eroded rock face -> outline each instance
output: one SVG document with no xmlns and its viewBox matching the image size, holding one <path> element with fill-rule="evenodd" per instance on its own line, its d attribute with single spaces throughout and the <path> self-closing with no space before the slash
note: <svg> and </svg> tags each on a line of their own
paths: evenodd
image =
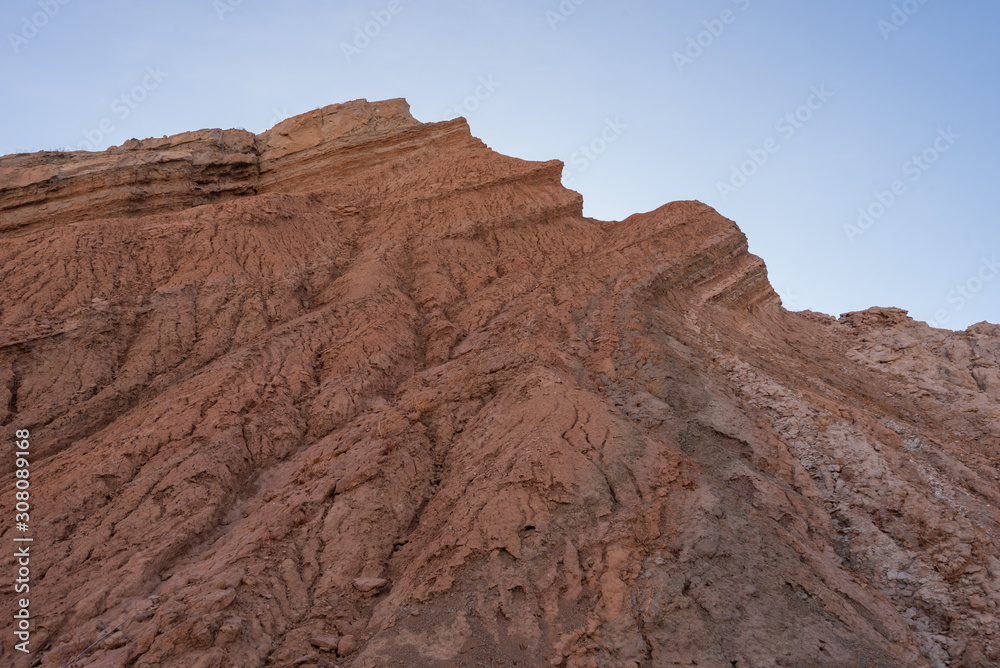
<svg viewBox="0 0 1000 668">
<path fill-rule="evenodd" d="M 560 186 L 561 162 L 532 163 L 496 154 L 472 137 L 464 120 L 422 125 L 397 101 L 336 105 L 285 121 L 263 135 L 215 130 L 129 143 L 103 153 L 35 154 L 0 158 L 0 425 L 32 433 L 32 655 L 26 659 L 0 644 L 2 662 L 58 667 L 122 621 L 126 622 L 82 662 L 94 666 L 732 666 L 988 666 L 1000 658 L 998 529 L 1000 428 L 1000 327 L 983 324 L 958 333 L 932 329 L 894 308 L 831 317 L 785 311 L 736 225 L 698 202 L 677 202 L 617 223 L 586 219 L 579 195 Z M 13 497 L 3 494 L 0 516 L 13 517 Z M 0 614 L 10 624 L 14 600 L 4 596 Z"/>
</svg>

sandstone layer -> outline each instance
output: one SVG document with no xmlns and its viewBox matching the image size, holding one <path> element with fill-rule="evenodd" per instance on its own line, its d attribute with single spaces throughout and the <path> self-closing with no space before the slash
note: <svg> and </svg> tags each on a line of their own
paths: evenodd
<svg viewBox="0 0 1000 668">
<path fill-rule="evenodd" d="M 131 142 L 101 153 L 42 153 L 0 157 L 0 421 L 9 444 L 17 428 L 31 431 L 32 643 L 28 657 L 12 650 L 13 595 L 0 599 L 0 663 L 60 668 L 105 634 L 75 665 L 152 667 L 617 666 L 995 666 L 1000 658 L 1000 326 L 982 323 L 962 333 L 933 329 L 890 307 L 832 317 L 784 309 L 738 227 L 701 202 L 677 202 L 615 223 L 584 218 L 580 195 L 561 186 L 561 162 L 529 162 L 497 154 L 472 136 L 465 120 L 419 124 L 403 100 L 335 105 L 287 120 L 264 134 L 215 130 Z M 13 462 L 7 457 L 0 497 L 0 541 L 9 546 L 14 535 Z M 1 582 L 9 593 L 15 562 L 6 548 Z"/>
</svg>

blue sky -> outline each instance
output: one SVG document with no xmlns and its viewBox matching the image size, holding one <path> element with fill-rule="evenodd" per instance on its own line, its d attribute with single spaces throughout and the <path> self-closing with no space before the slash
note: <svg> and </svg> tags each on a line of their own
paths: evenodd
<svg viewBox="0 0 1000 668">
<path fill-rule="evenodd" d="M 788 307 L 838 314 L 875 305 L 905 307 L 914 317 L 956 330 L 983 320 L 1000 323 L 1000 234 L 995 203 L 1000 165 L 1000 43 L 995 39 L 1000 5 L 994 1 L 844 0 L 833 3 L 749 0 L 590 0 L 486 1 L 376 0 L 336 4 L 305 0 L 178 0 L 169 3 L 72 0 L 7 0 L 0 9 L 0 65 L 4 94 L 0 154 L 47 149 L 105 148 L 128 140 L 212 127 L 263 130 L 285 117 L 348 99 L 406 97 L 419 121 L 437 121 L 463 114 L 478 137 L 497 151 L 526 159 L 566 161 L 565 182 L 584 195 L 586 215 L 614 220 L 679 199 L 701 199 L 738 223 L 768 266 L 771 280 Z"/>
</svg>

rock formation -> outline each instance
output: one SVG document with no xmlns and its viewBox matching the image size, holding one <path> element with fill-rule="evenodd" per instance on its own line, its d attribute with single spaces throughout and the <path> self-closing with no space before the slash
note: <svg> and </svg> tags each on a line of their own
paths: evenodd
<svg viewBox="0 0 1000 668">
<path fill-rule="evenodd" d="M 986 667 L 1000 662 L 1000 326 L 982 323 L 960 333 L 933 329 L 895 308 L 877 308 L 835 317 L 784 309 L 738 227 L 701 202 L 676 202 L 616 223 L 585 218 L 580 195 L 561 186 L 561 162 L 535 163 L 499 155 L 471 136 L 465 120 L 419 124 L 402 100 L 334 105 L 283 122 L 262 135 L 220 129 L 131 142 L 101 153 L 39 153 L 0 157 L 0 421 L 7 441 L 0 509 L 4 555 L 0 663 L 60 668 L 97 640 L 76 665 L 153 667 L 618 666 L 950 666 Z M 11 441 L 19 428 L 31 433 L 31 647 L 28 656 L 12 649 L 14 507 Z"/>
</svg>

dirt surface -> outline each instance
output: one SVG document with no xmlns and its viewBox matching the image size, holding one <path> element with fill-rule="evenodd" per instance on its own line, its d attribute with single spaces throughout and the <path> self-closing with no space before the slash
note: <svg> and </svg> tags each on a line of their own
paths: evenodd
<svg viewBox="0 0 1000 668">
<path fill-rule="evenodd" d="M 31 653 L 12 649 L 14 500 L 12 446 L 1 471 L 0 664 L 59 668 L 118 625 L 76 665 L 199 668 L 230 666 L 445 666 L 974 667 L 1000 666 L 1000 327 L 983 323 L 959 333 L 931 328 L 890 307 L 833 317 L 785 311 L 738 227 L 701 202 L 678 202 L 614 223 L 584 218 L 580 195 L 561 186 L 561 162 L 529 162 L 499 155 L 472 137 L 464 120 L 421 125 L 402 100 L 338 104 L 285 121 L 263 135 L 215 130 L 129 143 L 102 153 L 43 153 L 0 157 L 0 423 L 9 445 L 17 428 L 31 432 Z"/>
</svg>

